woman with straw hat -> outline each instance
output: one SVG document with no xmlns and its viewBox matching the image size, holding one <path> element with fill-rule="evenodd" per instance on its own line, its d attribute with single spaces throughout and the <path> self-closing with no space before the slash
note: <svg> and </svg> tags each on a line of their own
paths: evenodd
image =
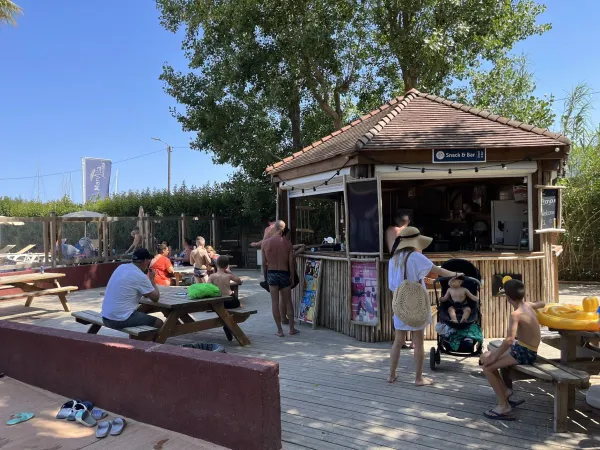
<svg viewBox="0 0 600 450">
<path fill-rule="evenodd" d="M 437 275 L 450 277 L 460 275 L 437 266 L 422 254 L 422 250 L 428 247 L 432 243 L 432 238 L 421 235 L 420 231 L 414 227 L 407 227 L 401 231 L 395 241 L 391 251 L 392 257 L 390 261 L 388 277 L 390 290 L 394 293 L 404 280 L 421 283 L 423 291 L 427 292 L 424 278 L 431 272 Z M 416 375 L 415 382 L 417 386 L 431 385 L 433 380 L 423 377 L 424 347 L 424 330 L 432 321 L 430 307 L 425 313 L 426 321 L 416 326 L 407 324 L 394 314 L 395 338 L 391 352 L 391 364 L 388 382 L 393 383 L 397 378 L 396 371 L 400 356 L 401 349 L 405 342 L 406 332 L 411 330 L 414 344 L 414 359 Z M 410 296 L 403 300 L 405 309 L 422 308 L 422 303 L 416 302 L 412 303 Z"/>
</svg>

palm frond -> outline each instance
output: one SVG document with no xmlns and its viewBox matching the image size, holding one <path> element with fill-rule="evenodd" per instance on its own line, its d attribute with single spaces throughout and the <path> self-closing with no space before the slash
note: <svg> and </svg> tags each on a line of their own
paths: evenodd
<svg viewBox="0 0 600 450">
<path fill-rule="evenodd" d="M 15 18 L 18 14 L 22 14 L 22 9 L 16 4 L 10 0 L 0 0 L 0 24 L 16 25 L 16 21 Z"/>
</svg>

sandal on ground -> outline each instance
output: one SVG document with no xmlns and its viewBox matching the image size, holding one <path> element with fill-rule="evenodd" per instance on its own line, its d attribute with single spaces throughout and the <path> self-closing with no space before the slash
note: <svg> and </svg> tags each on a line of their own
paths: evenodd
<svg viewBox="0 0 600 450">
<path fill-rule="evenodd" d="M 82 410 L 87 410 L 87 406 L 83 403 L 79 402 L 74 404 L 67 418 L 67 421 L 75 421 L 77 413 Z"/>
<path fill-rule="evenodd" d="M 84 410 L 79 410 L 76 415 L 75 421 L 83 425 L 88 427 L 92 427 L 96 426 L 97 422 L 92 416 L 90 412 L 86 409 L 82 409 Z"/>
<path fill-rule="evenodd" d="M 9 420 L 5 423 L 9 426 L 12 425 L 15 425 L 29 420 L 34 417 L 34 413 L 24 412 L 20 412 L 11 416 L 10 420 Z"/>
<path fill-rule="evenodd" d="M 92 417 L 97 421 L 102 419 L 106 417 L 108 414 L 107 412 L 98 408 L 93 408 L 91 412 Z"/>
<path fill-rule="evenodd" d="M 70 400 L 62 405 L 59 411 L 56 416 L 56 419 L 67 419 L 67 418 L 70 414 L 73 408 L 78 402 L 77 400 Z"/>
<path fill-rule="evenodd" d="M 98 423 L 98 425 L 96 433 L 96 437 L 99 438 L 104 438 L 108 436 L 111 430 L 112 425 L 112 421 L 103 421 Z"/>
<path fill-rule="evenodd" d="M 492 410 L 483 413 L 485 417 L 489 418 L 487 419 L 506 421 L 514 421 L 515 417 L 510 413 L 501 414 Z"/>
<path fill-rule="evenodd" d="M 112 428 L 110 431 L 110 435 L 112 436 L 116 436 L 120 435 L 123 431 L 126 425 L 126 423 L 125 419 L 119 417 L 115 419 L 112 423 Z"/>
</svg>

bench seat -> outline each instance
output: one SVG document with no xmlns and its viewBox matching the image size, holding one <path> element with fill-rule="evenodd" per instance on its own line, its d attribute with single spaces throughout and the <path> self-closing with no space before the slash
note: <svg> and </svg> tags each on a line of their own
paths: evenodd
<svg viewBox="0 0 600 450">
<path fill-rule="evenodd" d="M 101 314 L 95 311 L 87 310 L 74 312 L 71 315 L 76 318 L 76 322 L 86 325 L 92 325 L 87 332 L 91 334 L 96 334 L 102 326 L 104 326 Z M 159 330 L 157 328 L 148 326 L 137 326 L 133 327 L 127 327 L 116 331 L 121 331 L 135 338 L 142 340 L 151 340 Z"/>
<path fill-rule="evenodd" d="M 508 388 L 512 388 L 512 380 L 537 379 L 553 383 L 554 387 L 554 432 L 566 432 L 568 421 L 568 411 L 574 409 L 575 397 L 575 388 L 588 388 L 590 375 L 587 373 L 546 359 L 538 355 L 536 362 L 532 365 L 516 365 L 502 371 L 504 381 Z M 488 350 L 496 349 L 501 346 L 502 341 L 497 340 L 489 343 Z"/>
</svg>

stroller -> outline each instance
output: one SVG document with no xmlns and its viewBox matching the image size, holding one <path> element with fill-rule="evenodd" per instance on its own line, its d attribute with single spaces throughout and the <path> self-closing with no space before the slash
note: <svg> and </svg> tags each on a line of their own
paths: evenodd
<svg viewBox="0 0 600 450">
<path fill-rule="evenodd" d="M 462 313 L 457 310 L 457 318 L 459 323 L 451 322 L 448 310 L 450 306 L 452 306 L 451 302 L 440 303 L 438 292 L 438 284 L 441 291 L 441 298 L 445 295 L 449 287 L 449 281 L 452 277 L 438 277 L 434 282 L 434 289 L 438 311 L 437 316 L 438 322 L 446 325 L 455 330 L 465 329 L 475 323 L 481 326 L 481 299 L 477 302 L 471 300 L 467 298 L 467 304 L 471 309 L 471 314 L 466 322 L 460 323 Z M 430 368 L 434 371 L 441 361 L 441 353 L 457 356 L 480 356 L 482 352 L 482 343 L 475 342 L 473 339 L 467 337 L 461 340 L 458 350 L 453 350 L 450 344 L 449 338 L 437 333 L 437 349 L 433 346 L 430 351 Z M 479 271 L 473 264 L 466 260 L 460 259 L 450 259 L 442 265 L 443 268 L 454 272 L 464 273 L 464 277 L 463 286 L 479 299 L 480 299 L 481 276 Z"/>
</svg>

